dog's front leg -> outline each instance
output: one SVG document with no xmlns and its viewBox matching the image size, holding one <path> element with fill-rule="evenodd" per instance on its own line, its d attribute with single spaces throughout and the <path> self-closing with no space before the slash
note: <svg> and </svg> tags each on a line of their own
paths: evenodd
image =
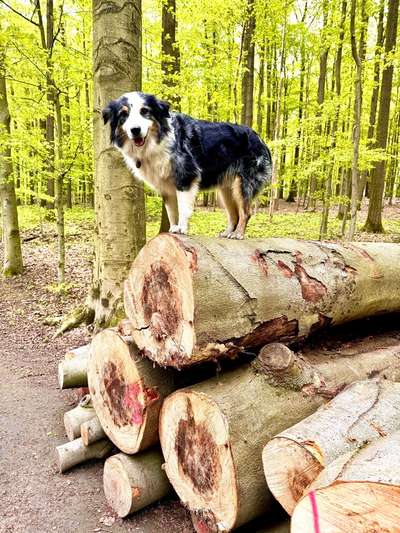
<svg viewBox="0 0 400 533">
<path fill-rule="evenodd" d="M 192 182 L 192 184 L 188 190 L 181 191 L 177 190 L 177 196 L 178 210 L 179 216 L 178 225 L 171 226 L 169 231 L 173 233 L 177 233 L 186 234 L 188 231 L 188 226 L 189 220 L 193 212 L 194 206 L 195 201 L 198 190 L 198 181 Z"/>
<path fill-rule="evenodd" d="M 171 228 L 177 226 L 178 222 L 178 207 L 177 198 L 176 194 L 172 194 L 170 195 L 164 195 L 163 198 L 168 217 L 170 228 L 169 232 L 170 230 L 171 232 Z"/>
</svg>

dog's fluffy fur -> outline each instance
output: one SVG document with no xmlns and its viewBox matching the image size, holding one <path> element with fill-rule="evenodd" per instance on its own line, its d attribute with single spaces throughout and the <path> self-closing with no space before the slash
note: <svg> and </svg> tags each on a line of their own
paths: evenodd
<svg viewBox="0 0 400 533">
<path fill-rule="evenodd" d="M 168 104 L 151 95 L 138 92 L 123 94 L 119 99 L 111 101 L 103 111 L 104 124 L 110 121 L 112 144 L 122 152 L 126 163 L 137 178 L 146 182 L 159 192 L 164 199 L 170 223 L 170 232 L 186 233 L 198 190 L 217 187 L 228 216 L 227 229 L 220 236 L 231 238 L 243 238 L 249 217 L 251 201 L 271 177 L 272 167 L 270 151 L 255 132 L 247 127 L 225 122 L 211 122 L 195 119 L 184 114 L 170 112 Z"/>
</svg>

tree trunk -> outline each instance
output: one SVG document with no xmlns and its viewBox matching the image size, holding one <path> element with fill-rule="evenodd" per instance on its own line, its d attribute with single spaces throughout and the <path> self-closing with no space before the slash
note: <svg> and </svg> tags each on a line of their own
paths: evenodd
<svg viewBox="0 0 400 533">
<path fill-rule="evenodd" d="M 333 533 L 343 533 L 353 531 L 397 532 L 400 524 L 400 481 L 399 470 L 393 465 L 397 465 L 400 452 L 400 431 L 375 441 L 354 451 L 345 454 L 325 468 L 312 486 L 310 492 L 297 505 L 292 518 L 291 529 L 292 533 L 301 533 L 312 530 Z"/>
<path fill-rule="evenodd" d="M 341 7 L 341 16 L 339 30 L 339 42 L 334 64 L 333 83 L 333 89 L 336 89 L 336 94 L 337 98 L 335 104 L 335 112 L 331 132 L 331 150 L 334 151 L 337 143 L 337 133 L 339 120 L 340 110 L 341 84 L 341 73 L 342 57 L 344 34 L 345 32 L 344 27 L 346 18 L 347 4 L 347 0 L 343 0 Z M 332 192 L 333 164 L 331 164 L 326 170 L 327 175 L 325 185 L 323 208 L 321 219 L 320 232 L 319 238 L 322 240 L 326 238 L 328 233 L 328 227 L 330 207 Z"/>
<path fill-rule="evenodd" d="M 58 159 L 57 172 L 54 179 L 55 185 L 55 197 L 56 219 L 58 256 L 57 267 L 58 284 L 63 284 L 65 281 L 65 233 L 64 210 L 64 168 L 65 163 L 64 159 L 63 146 L 64 141 L 63 136 L 63 125 L 60 98 L 58 93 L 54 99 L 57 123 L 58 151 Z"/>
<path fill-rule="evenodd" d="M 265 55 L 266 51 L 264 42 L 260 48 L 260 52 L 259 53 L 260 57 L 259 78 L 259 82 L 257 102 L 257 132 L 262 138 L 263 132 L 263 123 L 265 106 L 264 99 L 265 72 Z"/>
<path fill-rule="evenodd" d="M 350 24 L 351 42 L 352 54 L 356 67 L 356 73 L 354 85 L 355 92 L 354 103 L 354 113 L 353 134 L 352 138 L 353 144 L 352 175 L 351 210 L 350 223 L 347 238 L 353 240 L 356 229 L 356 224 L 359 201 L 359 152 L 361 135 L 362 103 L 362 71 L 365 47 L 365 35 L 364 24 L 369 22 L 365 20 L 365 0 L 362 0 L 361 5 L 362 21 L 363 27 L 360 33 L 359 49 L 357 49 L 356 38 L 356 6 L 357 0 L 351 0 Z"/>
<path fill-rule="evenodd" d="M 382 74 L 378 121 L 377 125 L 376 146 L 384 151 L 386 149 L 390 110 L 393 74 L 393 60 L 390 59 L 396 48 L 397 26 L 398 20 L 399 0 L 389 0 L 389 8 L 387 16 L 385 48 L 385 63 Z M 378 233 L 384 232 L 382 222 L 383 195 L 385 178 L 385 160 L 375 162 L 371 177 L 369 206 L 367 218 L 363 231 Z"/>
<path fill-rule="evenodd" d="M 387 243 L 321 243 L 280 239 L 237 241 L 198 237 L 194 238 L 163 234 L 151 240 L 143 249 L 134 263 L 125 286 L 125 310 L 133 325 L 132 334 L 141 352 L 159 364 L 181 367 L 209 359 L 235 355 L 240 352 L 254 349 L 274 340 L 291 341 L 304 338 L 321 328 L 380 313 L 400 310 L 400 246 Z"/>
<path fill-rule="evenodd" d="M 375 133 L 375 127 L 379 90 L 380 70 L 382 50 L 384 42 L 384 16 L 385 0 L 380 0 L 380 6 L 378 20 L 376 41 L 374 55 L 374 68 L 373 87 L 371 96 L 370 107 L 369 122 L 367 138 L 368 144 L 368 148 L 373 148 L 373 140 Z M 360 203 L 362 200 L 367 181 L 367 177 L 368 171 L 363 171 L 360 179 L 359 196 Z"/>
<path fill-rule="evenodd" d="M 93 459 L 103 459 L 110 453 L 113 447 L 112 443 L 106 439 L 97 442 L 88 446 L 84 445 L 81 438 L 77 438 L 77 439 L 62 445 L 56 447 L 56 459 L 59 472 L 62 473 L 77 465 Z"/>
<path fill-rule="evenodd" d="M 2 271 L 4 276 L 13 276 L 22 273 L 23 267 L 22 254 L 19 229 L 17 205 L 13 175 L 11 156 L 11 149 L 9 141 L 10 133 L 10 117 L 8 105 L 5 72 L 5 50 L 0 45 L 0 131 L 3 141 L 0 145 L 0 193 L 1 207 L 3 222 L 3 236 L 4 250 L 3 267 Z"/>
<path fill-rule="evenodd" d="M 105 496 L 108 503 L 113 510 L 120 517 L 125 517 L 153 503 L 170 493 L 171 487 L 162 467 L 164 459 L 158 448 L 138 454 L 134 457 L 120 453 L 109 458 L 105 461 L 103 479 Z"/>
<path fill-rule="evenodd" d="M 48 109 L 46 119 L 46 139 L 48 155 L 47 156 L 47 195 L 51 197 L 55 197 L 55 184 L 54 180 L 55 162 L 55 121 L 54 116 L 55 94 L 55 90 L 53 78 L 53 61 L 54 31 L 54 9 L 53 0 L 47 0 L 46 5 L 46 56 L 46 96 Z M 46 208 L 54 209 L 54 201 L 47 201 Z"/>
<path fill-rule="evenodd" d="M 174 110 L 179 111 L 180 107 L 179 74 L 180 76 L 180 54 L 179 45 L 176 38 L 177 28 L 176 5 L 176 0 L 163 0 L 162 5 L 162 34 L 161 38 L 162 58 L 161 66 L 163 75 L 163 84 L 166 88 L 164 96 L 170 101 Z"/>
<path fill-rule="evenodd" d="M 96 414 L 91 403 L 89 395 L 83 397 L 78 406 L 64 414 L 64 424 L 67 436 L 69 441 L 72 441 L 77 438 L 81 436 L 81 424 L 95 417 Z"/>
<path fill-rule="evenodd" d="M 119 97 L 122 93 L 141 88 L 141 7 L 140 0 L 115 0 L 105 3 L 98 0 L 94 0 L 93 5 L 94 103 L 95 112 L 94 125 L 96 211 L 96 232 L 95 261 L 90 305 L 95 311 L 95 326 L 103 327 L 112 322 L 122 313 L 122 286 L 132 261 L 145 241 L 145 211 L 143 186 L 137 182 L 127 168 L 117 150 L 111 146 L 109 138 L 109 127 L 104 127 L 100 112 L 111 99 Z"/>
<path fill-rule="evenodd" d="M 253 363 L 191 387 L 177 391 L 165 399 L 160 415 L 160 439 L 168 478 L 186 507 L 193 512 L 195 528 L 199 532 L 229 531 L 267 511 L 273 499 L 267 489 L 262 469 L 262 448 L 273 436 L 314 412 L 328 397 L 333 398 L 352 378 L 365 379 L 369 373 L 384 372 L 382 361 L 376 362 L 370 357 L 370 365 L 365 364 L 362 357 L 355 356 L 350 367 L 348 357 L 335 357 L 327 363 L 321 358 L 314 360 L 296 356 L 283 345 L 278 344 L 261 351 Z M 277 363 L 285 352 L 291 353 L 291 364 L 279 367 Z M 395 369 L 391 374 L 400 377 L 400 366 L 398 357 L 393 356 L 391 360 Z M 349 379 L 349 367 L 354 373 Z"/>
<path fill-rule="evenodd" d="M 243 56 L 244 60 L 243 64 L 242 83 L 242 98 L 241 123 L 251 127 L 253 122 L 254 80 L 254 64 L 255 54 L 254 35 L 256 22 L 254 8 L 254 0 L 247 0 L 247 8 L 243 39 Z"/>
<path fill-rule="evenodd" d="M 85 446 L 89 446 L 89 445 L 102 439 L 106 437 L 106 435 L 97 416 L 95 414 L 94 417 L 82 423 L 80 427 L 80 435 Z"/>
<path fill-rule="evenodd" d="M 273 495 L 290 515 L 309 486 L 317 477 L 323 468 L 345 453 L 355 450 L 385 434 L 392 433 L 400 428 L 400 420 L 398 414 L 398 406 L 400 398 L 400 384 L 386 381 L 365 381 L 355 383 L 342 392 L 328 404 L 294 426 L 274 437 L 264 448 L 262 457 L 265 474 L 268 486 Z M 372 363 L 374 356 L 393 361 L 400 356 L 400 345 L 363 355 L 368 357 L 366 364 Z"/>
<path fill-rule="evenodd" d="M 133 454 L 150 446 L 158 441 L 158 421 L 159 411 L 164 397 L 174 390 L 172 374 L 153 365 L 151 362 L 139 356 L 135 345 L 130 338 L 123 337 L 113 330 L 106 330 L 96 335 L 92 342 L 92 352 L 88 368 L 88 376 L 89 388 L 96 413 L 105 432 L 112 442 L 123 452 Z"/>
</svg>

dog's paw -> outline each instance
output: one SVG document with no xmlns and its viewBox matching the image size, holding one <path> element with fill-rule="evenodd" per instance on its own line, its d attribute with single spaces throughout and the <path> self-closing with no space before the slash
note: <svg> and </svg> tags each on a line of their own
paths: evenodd
<svg viewBox="0 0 400 533">
<path fill-rule="evenodd" d="M 179 234 L 186 234 L 187 232 L 186 230 L 182 228 L 178 225 L 174 225 L 170 227 L 169 231 L 170 233 Z"/>
<path fill-rule="evenodd" d="M 244 238 L 244 234 L 238 231 L 234 231 L 228 234 L 227 238 L 232 239 L 239 240 L 243 240 Z"/>
</svg>

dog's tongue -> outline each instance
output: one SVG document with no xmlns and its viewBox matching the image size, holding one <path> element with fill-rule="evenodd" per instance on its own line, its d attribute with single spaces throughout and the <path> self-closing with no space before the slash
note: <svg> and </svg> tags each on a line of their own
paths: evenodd
<svg viewBox="0 0 400 533">
<path fill-rule="evenodd" d="M 134 141 L 135 145 L 140 147 L 144 145 L 145 139 L 141 137 L 139 138 L 135 138 Z"/>
</svg>

